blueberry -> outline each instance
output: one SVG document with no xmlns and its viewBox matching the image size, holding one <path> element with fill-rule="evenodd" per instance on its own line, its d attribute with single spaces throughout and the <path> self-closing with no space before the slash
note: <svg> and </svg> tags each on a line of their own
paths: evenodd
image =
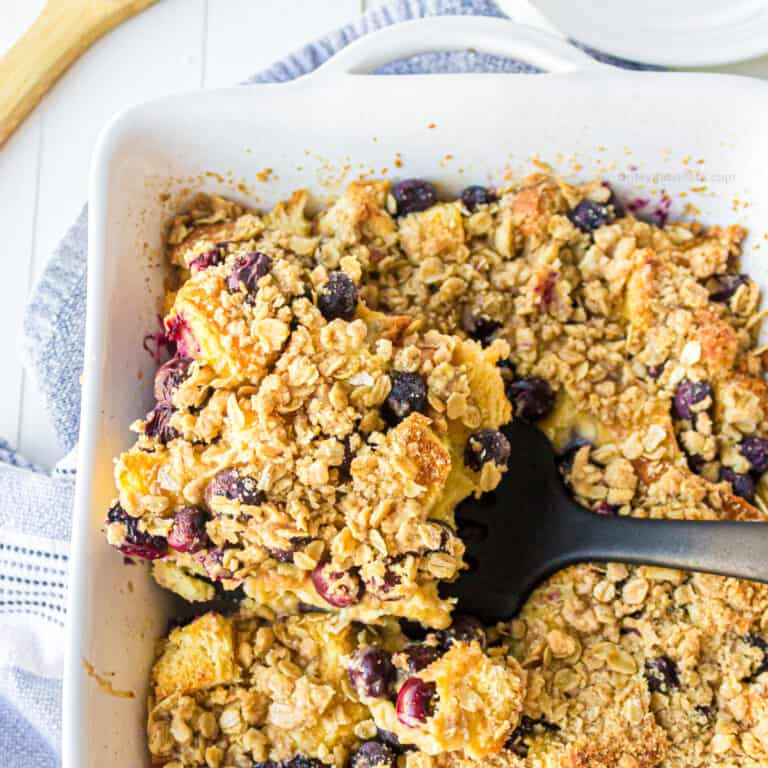
<svg viewBox="0 0 768 768">
<path fill-rule="evenodd" d="M 207 485 L 204 495 L 207 504 L 210 510 L 214 497 L 223 497 L 233 501 L 238 500 L 243 504 L 257 506 L 263 503 L 266 499 L 264 492 L 258 489 L 257 481 L 250 477 L 240 474 L 236 468 L 229 468 L 218 472 Z"/>
<path fill-rule="evenodd" d="M 455 614 L 452 618 L 452 624 L 447 630 L 441 630 L 436 633 L 442 644 L 447 650 L 453 642 L 468 642 L 476 641 L 484 649 L 487 644 L 487 638 L 486 631 L 480 620 L 473 616 L 466 614 Z"/>
<path fill-rule="evenodd" d="M 319 292 L 317 302 L 318 308 L 325 319 L 329 321 L 336 319 L 340 319 L 348 321 L 354 318 L 358 302 L 358 293 L 357 288 L 351 278 L 342 271 L 334 271 L 329 274 L 327 282 Z"/>
<path fill-rule="evenodd" d="M 656 380 L 660 377 L 663 372 L 666 363 L 662 363 L 655 365 L 646 367 L 648 375 L 651 379 Z"/>
<path fill-rule="evenodd" d="M 719 480 L 731 483 L 733 493 L 751 503 L 754 499 L 756 484 L 754 478 L 748 474 L 740 474 L 727 467 L 720 467 Z"/>
<path fill-rule="evenodd" d="M 484 346 L 488 346 L 493 340 L 495 334 L 498 329 L 502 327 L 502 323 L 481 314 L 475 314 L 468 306 L 463 309 L 461 319 L 461 327 L 470 338 L 481 343 Z"/>
<path fill-rule="evenodd" d="M 722 274 L 714 277 L 717 283 L 715 288 L 709 297 L 711 301 L 725 303 L 732 297 L 741 285 L 745 284 L 750 280 L 747 274 Z"/>
<path fill-rule="evenodd" d="M 273 548 L 266 548 L 271 558 L 283 563 L 294 563 L 294 553 L 312 541 L 312 537 L 299 537 L 297 536 L 290 539 L 291 549 Z"/>
<path fill-rule="evenodd" d="M 382 416 L 390 426 L 394 426 L 414 412 L 424 413 L 427 408 L 427 385 L 423 377 L 419 373 L 403 371 L 394 371 L 390 373 L 391 389 L 382 407 Z"/>
<path fill-rule="evenodd" d="M 206 524 L 208 517 L 205 511 L 195 506 L 185 506 L 175 512 L 173 524 L 168 537 L 168 545 L 177 551 L 193 553 L 210 546 L 210 540 L 206 531 Z"/>
<path fill-rule="evenodd" d="M 390 558 L 388 563 L 384 568 L 383 576 L 378 576 L 366 579 L 365 584 L 366 590 L 370 592 L 380 600 L 384 601 L 398 599 L 399 595 L 393 593 L 401 583 L 400 575 L 392 568 L 388 565 L 402 559 L 402 555 L 401 557 Z"/>
<path fill-rule="evenodd" d="M 232 270 L 226 280 L 227 289 L 233 294 L 244 288 L 247 293 L 253 295 L 257 292 L 259 279 L 267 274 L 271 267 L 271 261 L 268 256 L 260 252 L 251 252 L 237 258 Z"/>
<path fill-rule="evenodd" d="M 426 210 L 437 202 L 437 194 L 433 185 L 427 181 L 416 179 L 409 179 L 396 184 L 391 191 L 397 204 L 397 215 L 403 215 Z"/>
<path fill-rule="evenodd" d="M 673 689 L 679 689 L 680 685 L 678 669 L 674 661 L 664 655 L 645 662 L 645 670 L 644 674 L 646 679 L 649 691 L 654 692 L 668 693 Z"/>
<path fill-rule="evenodd" d="M 399 754 L 403 752 L 412 750 L 414 747 L 410 745 L 403 745 L 395 733 L 377 727 L 377 736 L 380 741 L 386 744 Z"/>
<path fill-rule="evenodd" d="M 348 482 L 351 478 L 351 464 L 354 457 L 354 454 L 351 448 L 350 438 L 347 437 L 343 439 L 344 454 L 342 461 L 337 468 L 339 482 Z"/>
<path fill-rule="evenodd" d="M 431 664 L 443 655 L 445 648 L 422 643 L 417 643 L 406 646 L 400 653 L 405 659 L 411 674 L 418 672 Z"/>
<path fill-rule="evenodd" d="M 361 697 L 379 698 L 387 695 L 395 677 L 395 670 L 392 663 L 390 654 L 379 646 L 365 646 L 360 648 L 353 654 L 347 669 L 350 681 L 353 687 Z"/>
<path fill-rule="evenodd" d="M 611 504 L 606 501 L 602 501 L 593 510 L 596 514 L 604 516 L 614 516 L 618 514 L 619 507 L 615 505 Z"/>
<path fill-rule="evenodd" d="M 299 754 L 288 760 L 281 761 L 278 765 L 282 768 L 331 768 L 329 765 L 316 758 L 309 757 Z"/>
<path fill-rule="evenodd" d="M 205 269 L 212 266 L 216 266 L 222 263 L 224 259 L 220 249 L 216 247 L 201 254 L 196 257 L 190 262 L 189 267 L 190 272 L 194 274 Z"/>
<path fill-rule="evenodd" d="M 170 421 L 175 409 L 170 404 L 159 402 L 146 417 L 144 429 L 144 434 L 150 437 L 156 437 L 160 443 L 165 444 L 178 437 L 179 433 L 170 425 Z"/>
<path fill-rule="evenodd" d="M 555 395 L 547 381 L 534 375 L 517 379 L 509 384 L 504 388 L 513 408 L 513 416 L 529 422 L 537 420 L 545 416 L 552 410 L 555 400 Z"/>
<path fill-rule="evenodd" d="M 187 378 L 192 359 L 187 357 L 180 357 L 176 356 L 169 360 L 160 367 L 155 374 L 154 383 L 154 397 L 158 402 L 167 403 L 172 403 L 173 394 L 182 382 Z"/>
<path fill-rule="evenodd" d="M 678 386 L 675 393 L 672 407 L 673 413 L 678 419 L 693 419 L 694 412 L 691 410 L 691 406 L 703 401 L 707 398 L 712 398 L 713 392 L 712 388 L 709 382 L 705 381 L 700 381 L 696 382 L 685 379 Z"/>
<path fill-rule="evenodd" d="M 355 604 L 361 599 L 364 589 L 363 585 L 355 569 L 340 571 L 333 570 L 333 566 L 327 562 L 322 562 L 313 570 L 311 578 L 314 586 L 319 596 L 331 605 L 338 608 L 343 608 Z"/>
<path fill-rule="evenodd" d="M 542 718 L 534 719 L 527 715 L 522 715 L 520 723 L 512 732 L 505 743 L 505 748 L 513 752 L 516 756 L 523 758 L 527 757 L 529 749 L 528 744 L 524 741 L 527 737 L 547 731 L 554 732 L 561 730 L 559 726 Z"/>
<path fill-rule="evenodd" d="M 139 519 L 127 514 L 118 502 L 109 509 L 106 524 L 119 523 L 124 524 L 126 531 L 124 542 L 118 549 L 126 555 L 152 560 L 163 557 L 167 551 L 167 542 L 163 537 L 151 535 L 138 529 Z"/>
<path fill-rule="evenodd" d="M 169 346 L 175 347 L 176 354 L 183 357 L 194 357 L 199 351 L 199 346 L 194 337 L 192 330 L 187 321 L 181 314 L 172 317 L 166 321 L 165 326 L 166 329 L 165 334 Z"/>
<path fill-rule="evenodd" d="M 465 207 L 470 211 L 474 211 L 478 205 L 485 205 L 496 201 L 498 198 L 496 194 L 487 188 L 479 185 L 473 185 L 465 188 L 461 194 L 461 200 Z"/>
<path fill-rule="evenodd" d="M 361 745 L 350 758 L 349 768 L 395 768 L 397 761 L 397 756 L 394 750 L 387 744 L 375 741 L 370 741 Z"/>
<path fill-rule="evenodd" d="M 399 691 L 396 703 L 396 712 L 399 722 L 407 727 L 417 727 L 425 722 L 434 712 L 434 701 L 436 693 L 435 682 L 426 682 L 417 677 L 409 677 Z"/>
<path fill-rule="evenodd" d="M 750 436 L 745 438 L 741 441 L 740 448 L 740 452 L 750 463 L 754 471 L 760 474 L 765 473 L 768 469 L 768 439 L 755 436 Z"/>
<path fill-rule="evenodd" d="M 501 467 L 506 467 L 510 457 L 511 447 L 509 441 L 502 432 L 492 429 L 485 429 L 474 433 L 468 438 L 464 455 L 464 464 L 474 471 L 480 471 L 486 462 L 492 462 Z"/>
<path fill-rule="evenodd" d="M 516 376 L 514 363 L 509 359 L 507 359 L 498 361 L 497 366 L 498 369 L 506 390 L 507 386 L 511 385 L 515 381 Z"/>
<path fill-rule="evenodd" d="M 760 650 L 763 656 L 757 667 L 748 677 L 741 681 L 749 683 L 756 681 L 757 677 L 768 671 L 768 643 L 759 635 L 755 633 L 750 633 L 743 638 L 747 644 Z"/>
<path fill-rule="evenodd" d="M 701 474 L 703 468 L 706 463 L 704 457 L 699 454 L 694 454 L 686 456 L 686 458 L 689 469 L 693 472 L 697 474 Z"/>
<path fill-rule="evenodd" d="M 574 225 L 583 232 L 590 233 L 601 227 L 611 223 L 614 219 L 614 214 L 610 205 L 598 203 L 590 200 L 583 200 L 568 212 L 567 216 Z"/>
</svg>

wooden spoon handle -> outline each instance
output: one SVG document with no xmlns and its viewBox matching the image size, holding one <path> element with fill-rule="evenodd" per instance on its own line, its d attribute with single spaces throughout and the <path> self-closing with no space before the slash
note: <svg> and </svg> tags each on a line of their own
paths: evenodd
<svg viewBox="0 0 768 768">
<path fill-rule="evenodd" d="M 121 22 L 151 5 L 156 0 L 49 0 L 39 16 L 25 34 L 0 61 L 0 147 L 38 103 L 64 71 L 94 42 Z"/>
</svg>

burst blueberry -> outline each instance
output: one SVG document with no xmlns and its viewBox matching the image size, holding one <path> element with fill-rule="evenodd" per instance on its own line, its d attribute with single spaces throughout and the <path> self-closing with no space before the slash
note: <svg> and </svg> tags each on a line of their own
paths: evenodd
<svg viewBox="0 0 768 768">
<path fill-rule="evenodd" d="M 220 249 L 216 247 L 205 252 L 192 259 L 189 265 L 189 271 L 193 274 L 213 266 L 217 266 L 223 262 L 224 258 Z"/>
<path fill-rule="evenodd" d="M 693 406 L 707 399 L 713 397 L 713 391 L 711 385 L 708 381 L 692 381 L 685 378 L 678 386 L 675 392 L 672 407 L 673 413 L 677 418 L 691 420 L 694 415 Z"/>
<path fill-rule="evenodd" d="M 437 202 L 437 194 L 434 186 L 429 182 L 418 179 L 408 179 L 397 184 L 392 188 L 392 193 L 397 205 L 397 215 L 405 215 L 426 210 Z"/>
<path fill-rule="evenodd" d="M 320 562 L 313 571 L 311 577 L 313 585 L 319 596 L 333 607 L 343 608 L 359 602 L 364 592 L 364 587 L 356 569 L 338 570 L 331 564 L 327 562 Z"/>
<path fill-rule="evenodd" d="M 400 655 L 405 659 L 410 673 L 413 674 L 425 668 L 442 656 L 445 651 L 445 648 L 423 643 L 416 643 L 407 646 L 400 651 Z"/>
<path fill-rule="evenodd" d="M 740 286 L 749 282 L 749 277 L 745 274 L 722 274 L 715 277 L 716 285 L 709 297 L 711 301 L 723 303 L 727 302 L 736 292 Z"/>
<path fill-rule="evenodd" d="M 119 503 L 115 503 L 108 511 L 107 524 L 123 523 L 125 530 L 123 543 L 117 548 L 126 555 L 139 557 L 144 559 L 153 560 L 164 556 L 167 551 L 167 542 L 163 537 L 151 535 L 138 527 L 140 518 L 134 517 L 128 514 Z"/>
<path fill-rule="evenodd" d="M 167 403 L 158 402 L 145 419 L 144 434 L 150 437 L 155 437 L 160 443 L 165 444 L 177 438 L 179 435 L 178 431 L 170 425 L 170 421 L 175 409 Z"/>
<path fill-rule="evenodd" d="M 391 389 L 382 407 L 382 416 L 390 426 L 394 426 L 414 412 L 425 413 L 427 408 L 427 385 L 423 377 L 416 372 L 400 371 L 392 371 L 390 375 Z"/>
<path fill-rule="evenodd" d="M 157 371 L 154 378 L 154 386 L 153 390 L 155 398 L 158 402 L 172 403 L 172 399 L 175 392 L 183 381 L 188 377 L 192 359 L 187 357 L 182 357 L 176 356 L 164 363 Z"/>
<path fill-rule="evenodd" d="M 243 504 L 257 506 L 263 503 L 266 497 L 263 491 L 259 490 L 257 481 L 253 478 L 242 474 L 236 468 L 228 468 L 218 472 L 207 485 L 203 496 L 210 510 L 215 497 L 221 497 L 233 501 L 239 501 Z"/>
<path fill-rule="evenodd" d="M 650 693 L 659 692 L 667 694 L 673 689 L 680 689 L 680 684 L 679 675 L 677 666 L 673 660 L 666 656 L 662 656 L 645 661 L 645 676 Z"/>
<path fill-rule="evenodd" d="M 371 645 L 357 649 L 352 656 L 347 669 L 350 681 L 352 685 L 360 696 L 371 698 L 378 698 L 388 695 L 390 688 L 395 678 L 395 670 L 389 653 L 379 646 Z"/>
<path fill-rule="evenodd" d="M 192 553 L 208 547 L 211 543 L 206 531 L 206 523 L 209 517 L 204 510 L 194 506 L 185 506 L 175 512 L 172 527 L 168 535 L 168 545 L 176 551 Z"/>
<path fill-rule="evenodd" d="M 465 188 L 461 194 L 461 200 L 465 207 L 471 212 L 475 211 L 478 205 L 486 205 L 496 201 L 498 198 L 496 194 L 484 186 L 476 185 L 472 185 Z"/>
<path fill-rule="evenodd" d="M 319 292 L 317 302 L 318 308 L 325 319 L 329 321 L 336 319 L 353 320 L 358 302 L 358 290 L 351 278 L 342 271 L 334 271 L 329 274 L 328 280 Z"/>
<path fill-rule="evenodd" d="M 760 474 L 764 473 L 768 471 L 768 439 L 756 436 L 747 436 L 741 441 L 740 448 L 740 452 L 750 463 L 754 471 Z"/>
<path fill-rule="evenodd" d="M 271 267 L 271 260 L 267 255 L 261 252 L 251 252 L 237 258 L 231 271 L 226 280 L 226 285 L 229 292 L 235 293 L 244 289 L 248 294 L 255 295 L 258 289 L 258 281 L 267 274 Z"/>
<path fill-rule="evenodd" d="M 395 768 L 397 761 L 397 756 L 395 752 L 391 747 L 384 743 L 375 741 L 370 741 L 361 745 L 352 756 L 349 763 L 349 768 Z"/>
<path fill-rule="evenodd" d="M 508 383 L 505 389 L 508 398 L 512 406 L 514 417 L 530 422 L 543 418 L 552 410 L 555 400 L 555 394 L 546 380 L 535 376 L 520 378 Z"/>
<path fill-rule="evenodd" d="M 476 313 L 469 307 L 465 307 L 461 316 L 461 326 L 465 333 L 472 339 L 479 342 L 484 346 L 488 346 L 493 340 L 497 331 L 502 327 L 502 323 L 487 316 L 481 313 Z"/>
<path fill-rule="evenodd" d="M 720 467 L 719 480 L 730 483 L 734 494 L 743 498 L 750 503 L 754 501 L 754 497 L 756 486 L 755 480 L 751 475 L 738 473 L 728 467 Z"/>
<path fill-rule="evenodd" d="M 464 464 L 474 471 L 480 471 L 485 463 L 492 462 L 499 467 L 506 467 L 510 457 L 511 449 L 510 443 L 504 434 L 498 430 L 490 429 L 484 429 L 474 433 L 468 438 L 464 455 Z"/>
</svg>

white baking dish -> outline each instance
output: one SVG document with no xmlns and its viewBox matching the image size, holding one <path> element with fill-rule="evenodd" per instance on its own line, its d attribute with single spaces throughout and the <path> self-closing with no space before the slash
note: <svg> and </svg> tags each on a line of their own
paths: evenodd
<svg viewBox="0 0 768 768">
<path fill-rule="evenodd" d="M 678 210 L 685 201 L 697 204 L 705 221 L 740 221 L 752 228 L 745 266 L 764 284 L 767 274 L 759 256 L 768 217 L 767 161 L 768 89 L 764 83 L 730 76 L 639 73 L 604 68 L 557 38 L 500 20 L 461 17 L 412 22 L 376 33 L 353 45 L 310 76 L 288 84 L 255 86 L 179 95 L 127 110 L 106 127 L 96 147 L 91 179 L 87 341 L 69 609 L 69 637 L 64 700 L 64 765 L 70 768 L 132 768 L 149 763 L 144 744 L 146 679 L 156 638 L 163 632 L 172 607 L 141 566 L 123 566 L 120 555 L 106 545 L 100 529 L 112 494 L 112 457 L 132 441 L 126 425 L 150 406 L 153 363 L 142 348 L 142 337 L 155 327 L 163 279 L 159 248 L 162 223 L 184 193 L 193 187 L 228 194 L 269 206 L 297 187 L 308 187 L 321 201 L 359 173 L 430 177 L 448 192 L 470 183 L 503 182 L 506 173 L 530 170 L 533 159 L 549 162 L 557 172 L 587 177 L 601 174 L 622 189 L 642 184 L 650 196 L 666 189 Z M 554 73 L 542 75 L 465 75 L 370 77 L 362 75 L 389 60 L 429 50 L 459 49 L 469 46 L 526 60 Z M 133 692 L 134 698 L 115 697 L 86 668 L 86 662 L 117 690 Z M 241 179 L 256 184 L 252 194 L 235 190 Z"/>
</svg>

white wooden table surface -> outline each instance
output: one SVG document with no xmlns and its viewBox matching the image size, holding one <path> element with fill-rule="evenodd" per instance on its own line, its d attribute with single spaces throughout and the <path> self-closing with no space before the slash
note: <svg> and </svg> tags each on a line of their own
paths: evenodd
<svg viewBox="0 0 768 768">
<path fill-rule="evenodd" d="M 62 454 L 34 383 L 22 370 L 19 354 L 22 314 L 28 294 L 47 257 L 86 199 L 89 156 L 99 129 L 110 116 L 125 105 L 178 90 L 231 85 L 260 70 L 298 46 L 343 24 L 382 0 L 163 0 L 97 42 L 69 71 L 0 152 L 0 224 L 3 272 L 0 286 L 0 435 L 29 459 L 49 468 Z M 39 12 L 44 0 L 0 0 L 0 54 L 7 49 Z M 768 77 L 768 57 L 719 70 Z"/>
</svg>

